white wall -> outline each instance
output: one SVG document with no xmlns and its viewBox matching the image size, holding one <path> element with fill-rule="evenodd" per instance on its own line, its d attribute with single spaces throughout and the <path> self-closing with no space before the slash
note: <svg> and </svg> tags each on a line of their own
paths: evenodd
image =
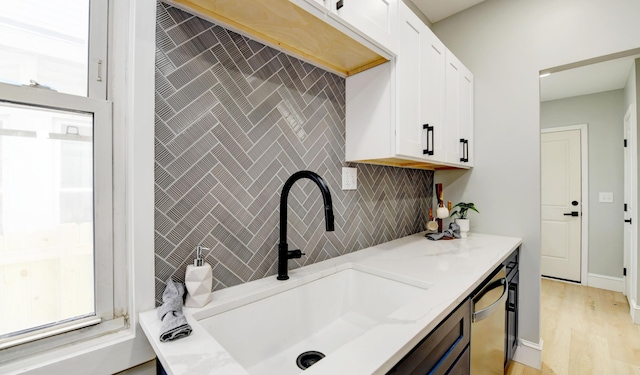
<svg viewBox="0 0 640 375">
<path fill-rule="evenodd" d="M 624 0 L 489 0 L 433 25 L 434 31 L 441 39 L 475 75 L 475 129 L 476 133 L 475 168 L 466 174 L 459 174 L 454 188 L 445 184 L 446 199 L 456 201 L 460 199 L 474 201 L 482 213 L 473 220 L 472 231 L 523 237 L 521 264 L 520 338 L 535 343 L 539 343 L 540 321 L 540 161 L 539 71 L 577 61 L 640 47 L 640 1 Z M 436 172 L 435 182 L 451 180 L 456 173 Z"/>
<path fill-rule="evenodd" d="M 588 199 L 589 215 L 589 233 L 588 244 L 589 248 L 588 273 L 621 278 L 623 266 L 623 234 L 624 173 L 623 122 L 625 111 L 623 89 L 601 93 L 549 101 L 541 102 L 540 119 L 541 128 L 551 128 L 579 124 L 588 124 L 588 177 L 589 197 L 582 197 Z M 614 203 L 599 203 L 599 192 L 613 192 Z"/>
</svg>

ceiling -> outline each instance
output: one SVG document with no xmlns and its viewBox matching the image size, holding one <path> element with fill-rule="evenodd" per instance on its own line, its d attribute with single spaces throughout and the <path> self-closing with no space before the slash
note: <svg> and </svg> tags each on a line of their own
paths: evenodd
<svg viewBox="0 0 640 375">
<path fill-rule="evenodd" d="M 549 76 L 540 78 L 540 101 L 547 101 L 620 89 L 624 88 L 634 59 L 640 57 L 640 55 L 633 55 L 559 71 L 554 73 Z M 410 0 L 433 24 L 461 11 L 483 2 L 485 0 Z"/>
<path fill-rule="evenodd" d="M 634 59 L 640 57 L 640 54 L 626 57 L 615 59 L 557 72 L 545 77 L 540 77 L 540 101 L 546 101 L 591 94 L 620 89 L 624 88 L 633 63 Z"/>
<path fill-rule="evenodd" d="M 419 10 L 433 23 L 437 22 L 454 14 L 462 11 L 484 1 L 485 0 L 409 0 L 414 3 Z"/>
</svg>

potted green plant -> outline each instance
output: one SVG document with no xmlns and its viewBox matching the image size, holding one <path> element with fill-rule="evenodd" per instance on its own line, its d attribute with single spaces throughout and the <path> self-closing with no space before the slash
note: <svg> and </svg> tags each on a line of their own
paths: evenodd
<svg viewBox="0 0 640 375">
<path fill-rule="evenodd" d="M 452 207 L 452 211 L 449 217 L 456 217 L 454 221 L 460 228 L 460 232 L 461 238 L 466 238 L 469 230 L 469 220 L 467 216 L 469 209 L 479 213 L 474 204 L 475 203 L 471 203 L 460 202 Z"/>
</svg>

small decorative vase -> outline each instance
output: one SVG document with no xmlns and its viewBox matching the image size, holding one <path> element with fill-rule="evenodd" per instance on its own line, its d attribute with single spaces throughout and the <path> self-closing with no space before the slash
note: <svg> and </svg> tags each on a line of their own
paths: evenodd
<svg viewBox="0 0 640 375">
<path fill-rule="evenodd" d="M 469 219 L 461 219 L 457 218 L 459 219 L 455 219 L 455 223 L 460 226 L 460 234 L 461 238 L 467 238 L 467 237 L 469 230 Z"/>
</svg>

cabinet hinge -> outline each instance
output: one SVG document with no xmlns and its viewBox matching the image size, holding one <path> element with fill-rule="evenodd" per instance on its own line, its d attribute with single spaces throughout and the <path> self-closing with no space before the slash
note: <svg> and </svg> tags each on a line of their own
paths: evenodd
<svg viewBox="0 0 640 375">
<path fill-rule="evenodd" d="M 627 267 L 623 268 L 623 276 L 626 276 L 627 275 L 627 271 L 626 268 Z"/>
<path fill-rule="evenodd" d="M 627 145 L 627 139 L 624 139 L 624 146 L 626 149 Z"/>
</svg>

